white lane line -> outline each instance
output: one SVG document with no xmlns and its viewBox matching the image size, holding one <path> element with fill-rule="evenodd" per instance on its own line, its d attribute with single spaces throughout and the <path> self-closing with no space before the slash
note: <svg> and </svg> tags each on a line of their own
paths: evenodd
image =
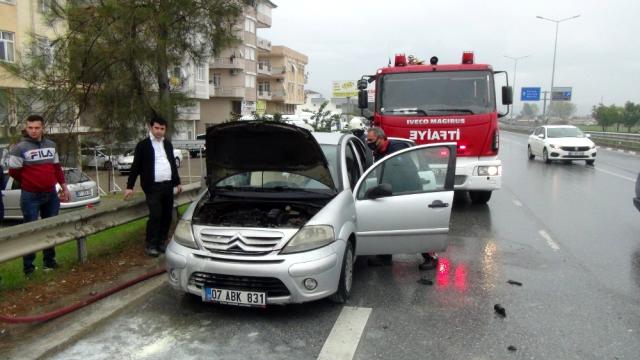
<svg viewBox="0 0 640 360">
<path fill-rule="evenodd" d="M 343 307 L 343 308 L 320 352 L 317 358 L 319 360 L 352 360 L 363 332 L 371 312 L 372 308 L 356 307 Z"/>
<path fill-rule="evenodd" d="M 553 240 L 547 232 L 543 230 L 539 230 L 539 234 L 545 239 L 547 243 L 554 251 L 558 251 L 560 249 L 556 242 Z"/>
<path fill-rule="evenodd" d="M 516 200 L 512 200 L 515 205 L 519 207 L 522 207 L 523 205 L 520 201 Z"/>
<path fill-rule="evenodd" d="M 633 179 L 619 174 L 602 169 L 598 168 L 595 168 L 596 171 L 599 171 L 611 175 L 630 181 L 634 183 L 636 182 L 636 179 Z"/>
</svg>

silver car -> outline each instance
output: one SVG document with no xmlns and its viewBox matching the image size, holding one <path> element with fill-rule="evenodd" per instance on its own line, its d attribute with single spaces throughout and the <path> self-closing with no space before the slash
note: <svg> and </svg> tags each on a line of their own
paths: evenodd
<svg viewBox="0 0 640 360">
<path fill-rule="evenodd" d="M 94 204 L 100 202 L 100 197 L 96 183 L 86 174 L 78 169 L 74 168 L 65 168 L 63 170 L 68 189 L 70 193 L 70 200 L 66 202 L 61 202 L 60 207 L 61 211 L 83 207 L 90 204 Z M 20 193 L 21 195 L 20 183 L 8 175 L 5 170 L 5 175 L 6 183 L 2 191 L 4 206 L 4 215 L 5 219 L 22 219 L 23 217 L 20 205 Z M 60 190 L 59 185 L 56 185 L 56 190 Z"/>
<path fill-rule="evenodd" d="M 203 301 L 235 305 L 264 307 L 268 304 L 300 303 L 329 297 L 338 302 L 347 301 L 351 291 L 353 266 L 356 255 L 416 253 L 445 250 L 453 194 L 456 144 L 452 143 L 415 146 L 390 155 L 367 168 L 363 143 L 350 134 L 330 133 L 312 133 L 302 128 L 281 123 L 259 121 L 226 123 L 208 129 L 206 141 L 207 187 L 191 205 L 180 220 L 166 252 L 169 282 L 175 288 L 201 297 Z"/>
</svg>

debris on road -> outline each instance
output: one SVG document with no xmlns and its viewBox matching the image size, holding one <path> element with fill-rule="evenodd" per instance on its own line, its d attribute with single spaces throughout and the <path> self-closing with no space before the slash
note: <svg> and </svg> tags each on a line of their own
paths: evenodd
<svg viewBox="0 0 640 360">
<path fill-rule="evenodd" d="M 503 307 L 499 304 L 495 304 L 494 307 L 494 311 L 499 315 L 503 317 L 506 317 L 506 311 L 504 307 Z"/>
<path fill-rule="evenodd" d="M 506 282 L 512 285 L 522 286 L 523 284 L 520 282 L 513 280 L 509 280 Z"/>
<path fill-rule="evenodd" d="M 506 348 L 510 351 L 514 352 L 518 350 L 517 349 L 515 346 L 511 345 Z"/>
<path fill-rule="evenodd" d="M 433 285 L 433 281 L 425 277 L 421 277 L 417 282 L 421 284 L 426 285 L 432 286 Z"/>
</svg>

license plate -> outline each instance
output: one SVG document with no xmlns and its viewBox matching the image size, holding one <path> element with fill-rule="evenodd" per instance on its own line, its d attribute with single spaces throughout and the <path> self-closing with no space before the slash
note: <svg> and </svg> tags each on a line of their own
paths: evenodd
<svg viewBox="0 0 640 360">
<path fill-rule="evenodd" d="M 87 189 L 87 190 L 76 191 L 76 195 L 77 197 L 81 197 L 90 196 L 92 193 L 91 189 Z"/>
<path fill-rule="evenodd" d="M 584 155 L 584 152 L 578 151 L 570 151 L 569 154 L 571 156 L 579 156 Z"/>
<path fill-rule="evenodd" d="M 122 169 L 130 169 L 131 166 L 129 165 L 119 165 L 119 168 Z"/>
<path fill-rule="evenodd" d="M 214 302 L 218 303 L 242 306 L 255 306 L 266 307 L 266 293 L 262 292 L 257 292 L 209 288 L 203 288 L 203 300 L 209 302 Z"/>
</svg>

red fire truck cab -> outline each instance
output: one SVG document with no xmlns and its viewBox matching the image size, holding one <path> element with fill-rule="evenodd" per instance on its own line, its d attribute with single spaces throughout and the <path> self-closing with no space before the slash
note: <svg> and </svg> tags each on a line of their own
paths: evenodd
<svg viewBox="0 0 640 360">
<path fill-rule="evenodd" d="M 494 75 L 502 72 L 495 72 L 490 65 L 474 63 L 473 52 L 464 52 L 461 64 L 439 65 L 437 57 L 432 57 L 428 65 L 416 60 L 411 56 L 396 55 L 394 65 L 379 69 L 375 75 L 365 76 L 358 82 L 359 94 L 358 100 L 360 108 L 368 108 L 367 86 L 375 80 L 375 98 L 371 125 L 381 127 L 388 137 L 399 137 L 413 140 L 418 144 L 441 142 L 457 142 L 457 160 L 455 182 L 455 189 L 469 192 L 471 199 L 474 203 L 486 203 L 490 198 L 493 190 L 501 188 L 502 165 L 498 158 L 499 142 L 498 118 L 508 115 L 497 112 Z M 508 85 L 502 87 L 502 105 L 512 104 L 512 90 Z"/>
</svg>

